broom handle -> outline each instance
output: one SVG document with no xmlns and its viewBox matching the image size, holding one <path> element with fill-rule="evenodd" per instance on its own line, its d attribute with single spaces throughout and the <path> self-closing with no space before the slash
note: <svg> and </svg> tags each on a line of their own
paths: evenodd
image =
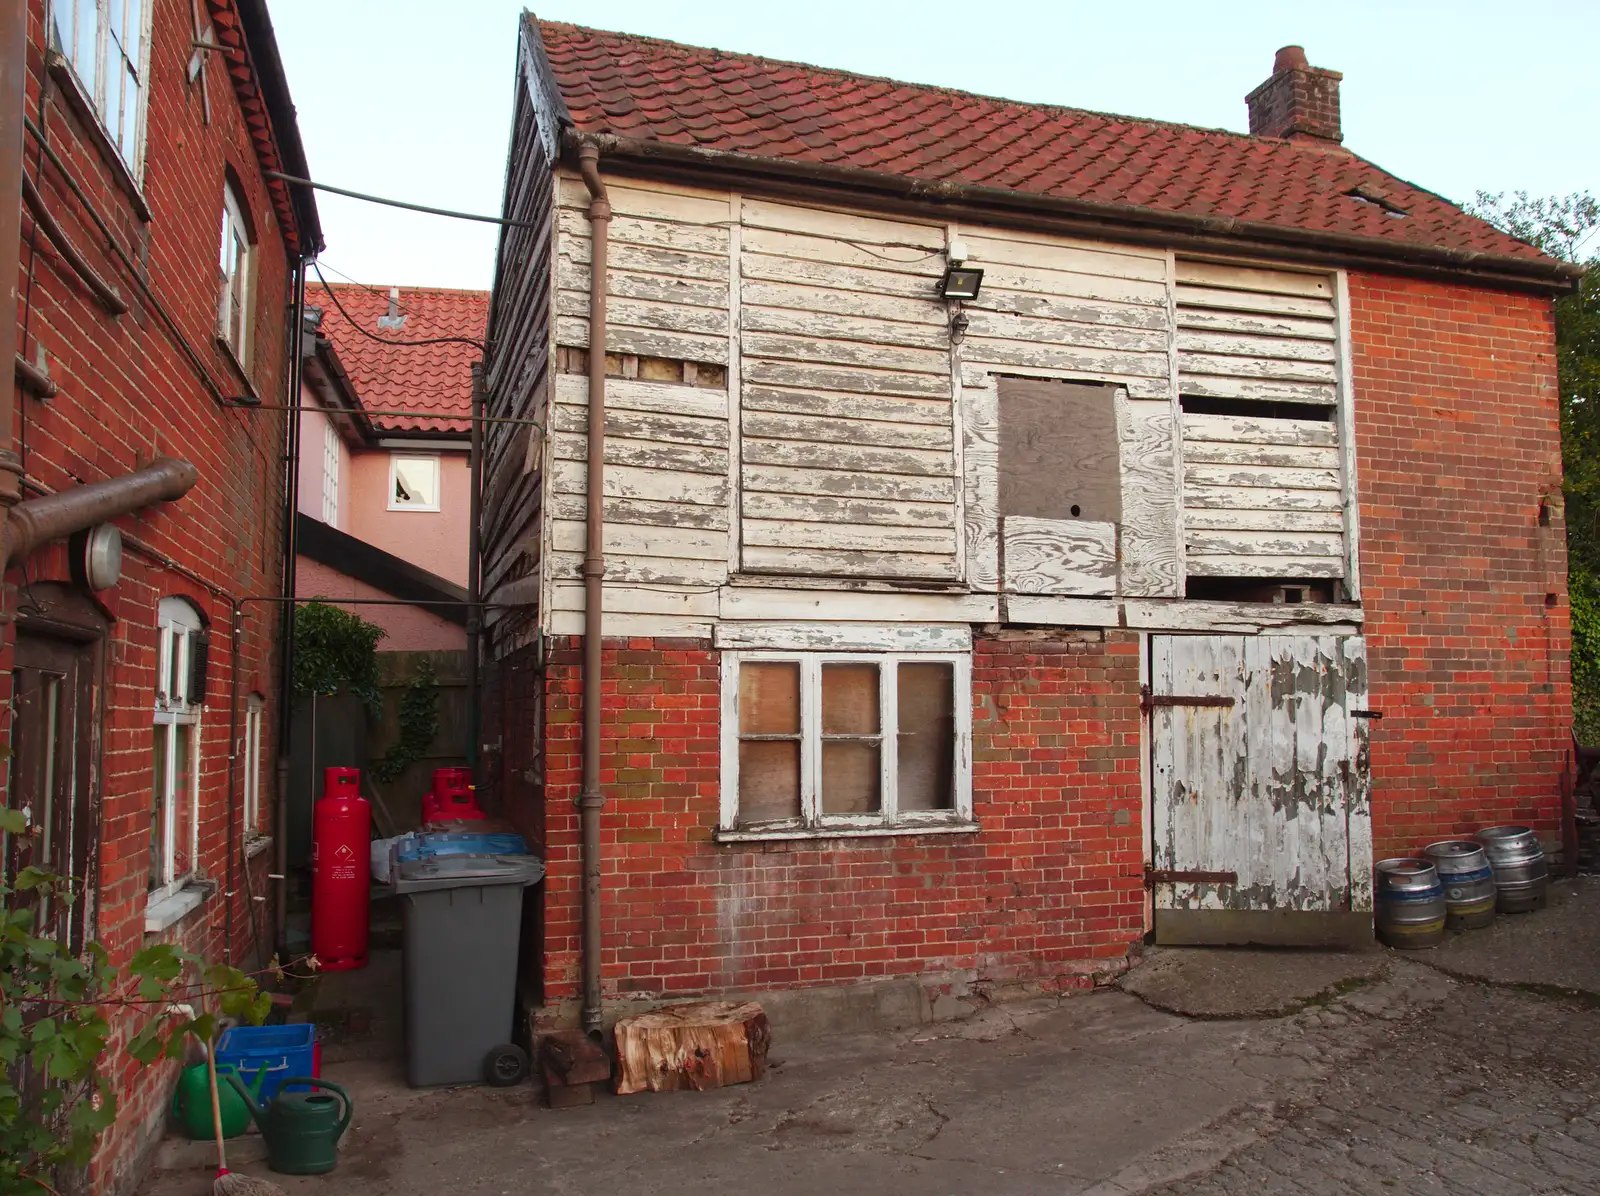
<svg viewBox="0 0 1600 1196">
<path fill-rule="evenodd" d="M 214 1132 L 216 1136 L 219 1174 L 227 1173 L 225 1156 L 224 1139 L 220 1110 L 217 1075 L 212 1044 L 208 1043 L 206 1051 L 209 1088 Z"/>
</svg>

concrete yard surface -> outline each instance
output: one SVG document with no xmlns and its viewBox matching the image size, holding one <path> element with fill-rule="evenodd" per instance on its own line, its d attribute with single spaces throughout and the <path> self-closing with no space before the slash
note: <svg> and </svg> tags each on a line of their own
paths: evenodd
<svg viewBox="0 0 1600 1196">
<path fill-rule="evenodd" d="M 1576 1196 L 1600 1190 L 1600 1009 L 1594 999 L 1457 978 L 1440 970 L 1463 946 L 1411 956 L 1381 951 L 1329 961 L 1294 952 L 1153 952 L 1144 967 L 1164 973 L 1162 1002 L 1204 1009 L 1197 1019 L 1166 1012 L 1120 990 L 987 1007 L 968 1019 L 892 1031 L 787 1042 L 776 1032 L 770 1073 L 762 1082 L 703 1093 L 603 1095 L 591 1106 L 555 1112 L 543 1107 L 537 1087 L 410 1090 L 392 1050 L 391 1022 L 373 1019 L 385 1050 L 331 1049 L 326 1074 L 351 1088 L 358 1107 L 335 1173 L 314 1179 L 272 1175 L 256 1160 L 240 1169 L 270 1178 L 290 1193 L 421 1196 L 548 1192 L 576 1195 L 912 1193 L 1219 1196 L 1409 1192 L 1485 1196 Z M 205 1190 L 211 1173 L 203 1143 L 166 1151 L 143 1196 L 185 1196 Z M 1513 945 L 1580 908 L 1600 922 L 1600 885 L 1568 884 L 1560 903 L 1501 928 Z M 1297 978 L 1232 1010 L 1220 994 L 1254 997 L 1251 975 L 1271 974 L 1278 963 Z M 1199 978 L 1187 994 L 1172 974 Z"/>
</svg>

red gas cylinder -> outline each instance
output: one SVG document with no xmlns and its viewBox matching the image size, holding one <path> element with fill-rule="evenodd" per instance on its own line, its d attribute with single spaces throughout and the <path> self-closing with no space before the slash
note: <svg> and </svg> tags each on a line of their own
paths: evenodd
<svg viewBox="0 0 1600 1196">
<path fill-rule="evenodd" d="M 432 790 L 423 797 L 422 817 L 424 822 L 484 820 L 486 816 L 476 802 L 471 768 L 449 767 L 434 770 Z"/>
<path fill-rule="evenodd" d="M 368 956 L 371 806 L 359 793 L 359 769 L 332 767 L 325 769 L 324 791 L 313 810 L 311 944 L 323 970 L 350 970 L 366 966 Z"/>
</svg>

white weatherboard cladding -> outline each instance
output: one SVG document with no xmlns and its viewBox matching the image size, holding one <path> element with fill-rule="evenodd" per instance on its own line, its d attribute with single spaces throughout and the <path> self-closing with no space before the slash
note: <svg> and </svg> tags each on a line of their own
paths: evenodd
<svg viewBox="0 0 1600 1196">
<path fill-rule="evenodd" d="M 1261 417 L 1183 412 L 1181 430 L 1183 551 L 1188 576 L 1343 578 L 1347 574 L 1345 446 L 1338 407 L 1340 396 L 1339 325 L 1334 276 L 1181 261 L 1175 267 L 1175 332 L 1180 393 L 1189 396 L 1262 404 L 1288 402 L 1327 411 L 1328 419 L 1280 417 L 1281 408 L 1263 406 Z"/>
<path fill-rule="evenodd" d="M 747 198 L 740 202 L 739 298 L 740 388 L 740 564 L 750 572 L 956 581 L 959 577 L 955 440 L 946 316 L 935 287 L 944 267 L 944 228 L 802 208 Z"/>
<path fill-rule="evenodd" d="M 728 578 L 730 497 L 728 396 L 725 389 L 609 376 L 606 387 L 605 537 L 608 633 L 679 634 L 707 630 L 715 596 L 694 598 Z M 730 335 L 728 203 L 724 195 L 608 181 L 613 210 L 608 278 L 607 352 L 726 365 Z M 550 414 L 546 574 L 552 582 L 546 630 L 568 634 L 580 628 L 584 594 L 580 583 L 586 509 L 588 384 L 584 374 L 557 374 Z M 578 179 L 561 178 L 557 224 L 555 343 L 559 346 L 587 347 L 590 246 L 586 190 Z M 684 587 L 681 597 L 644 587 Z"/>
<path fill-rule="evenodd" d="M 1158 696 L 1233 698 L 1233 706 L 1157 705 L 1152 711 L 1154 867 L 1158 870 L 1237 872 L 1237 884 L 1181 882 L 1156 885 L 1156 909 L 1367 911 L 1372 908 L 1370 815 L 1365 721 L 1351 714 L 1367 705 L 1365 643 L 1361 637 L 1303 634 L 1246 636 L 1190 635 L 1151 637 L 1151 691 Z"/>
<path fill-rule="evenodd" d="M 1180 412 L 1178 393 L 1335 404 L 1343 388 L 1335 279 L 1303 273 L 1180 261 L 1159 250 L 973 226 L 936 225 L 608 176 L 612 205 L 608 348 L 612 354 L 689 361 L 726 371 L 728 388 L 628 377 L 607 379 L 606 603 L 616 632 L 708 635 L 718 622 L 756 618 L 961 622 L 980 607 L 986 619 L 1111 625 L 1140 611 L 1154 629 L 1228 630 L 1306 621 L 1299 616 L 1257 620 L 1182 601 L 1185 575 L 1346 577 L 1354 540 L 1344 499 L 1350 474 L 1347 423 Z M 1015 525 L 1004 535 L 998 503 L 999 379 L 1005 375 L 1113 383 L 1122 484 L 1120 523 L 1076 528 Z M 548 389 L 543 535 L 524 544 L 544 576 L 546 630 L 581 627 L 587 380 L 568 372 Z M 556 347 L 587 348 L 590 247 L 586 188 L 570 174 L 558 180 L 552 334 Z M 967 334 L 952 345 L 949 306 L 935 294 L 952 239 L 985 274 L 981 298 L 964 306 Z M 898 582 L 953 593 L 894 593 Z"/>
</svg>

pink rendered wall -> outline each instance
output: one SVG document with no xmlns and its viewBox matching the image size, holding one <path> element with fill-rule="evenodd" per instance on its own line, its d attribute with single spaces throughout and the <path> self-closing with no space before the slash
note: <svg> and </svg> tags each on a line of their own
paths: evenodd
<svg viewBox="0 0 1600 1196">
<path fill-rule="evenodd" d="M 329 423 L 312 393 L 303 387 L 299 454 L 300 462 L 297 501 L 299 511 L 311 518 L 322 520 L 323 455 L 326 429 Z M 351 455 L 347 445 L 340 439 L 339 514 L 335 527 L 349 531 L 349 518 L 351 481 Z"/>
<path fill-rule="evenodd" d="M 384 628 L 389 635 L 379 643 L 379 651 L 424 651 L 463 650 L 466 643 L 464 629 L 422 608 L 410 605 L 383 606 L 371 605 L 355 605 L 344 608 Z M 362 598 L 390 598 L 388 594 L 304 556 L 298 556 L 296 570 L 296 596 L 303 598 L 324 598 L 337 605 L 339 599 Z"/>
<path fill-rule="evenodd" d="M 434 512 L 387 510 L 390 452 L 386 450 L 361 451 L 352 456 L 349 472 L 348 522 L 343 527 L 349 534 L 463 587 L 467 581 L 468 534 L 470 509 L 470 472 L 467 452 L 440 452 L 440 511 Z"/>
</svg>

